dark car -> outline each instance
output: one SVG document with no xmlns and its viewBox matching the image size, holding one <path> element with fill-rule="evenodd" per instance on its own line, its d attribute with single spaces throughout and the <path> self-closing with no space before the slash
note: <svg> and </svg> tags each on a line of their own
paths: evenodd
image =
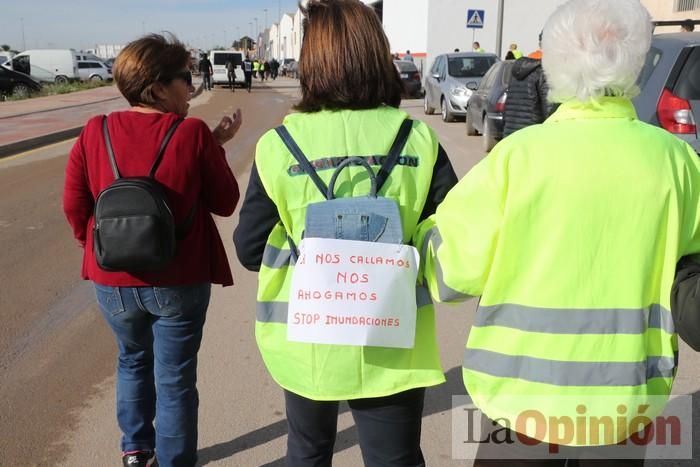
<svg viewBox="0 0 700 467">
<path fill-rule="evenodd" d="M 483 77 L 477 89 L 472 94 L 468 101 L 466 111 L 466 132 L 468 136 L 475 136 L 478 132 L 482 135 L 484 151 L 488 151 L 503 137 L 504 125 L 503 118 L 508 87 L 512 77 L 512 67 L 516 61 L 509 60 L 496 62 Z"/>
<path fill-rule="evenodd" d="M 401 77 L 404 87 L 405 96 L 417 98 L 422 97 L 422 82 L 420 73 L 414 62 L 409 61 L 395 60 L 394 63 Z"/>
<path fill-rule="evenodd" d="M 696 115 L 700 116 L 700 32 L 661 34 L 653 36 L 652 45 L 638 81 L 642 93 L 633 100 L 640 120 L 659 126 L 687 141 L 696 151 L 700 153 Z"/>
<path fill-rule="evenodd" d="M 35 92 L 41 91 L 41 84 L 29 76 L 25 74 L 0 66 L 0 95 L 24 98 Z"/>
</svg>

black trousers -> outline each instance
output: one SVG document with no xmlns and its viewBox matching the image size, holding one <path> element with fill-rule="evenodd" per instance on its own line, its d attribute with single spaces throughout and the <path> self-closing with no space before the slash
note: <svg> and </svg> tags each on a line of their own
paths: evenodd
<svg viewBox="0 0 700 467">
<path fill-rule="evenodd" d="M 249 92 L 251 91 L 252 83 L 252 73 L 247 72 L 245 73 L 244 74 L 245 80 L 245 84 L 246 88 L 248 91 Z"/>
<path fill-rule="evenodd" d="M 418 388 L 386 397 L 352 400 L 348 401 L 359 435 L 359 441 L 365 466 L 372 467 L 407 466 L 424 467 L 425 463 L 420 446 L 421 427 L 425 388 Z M 288 447 L 286 461 L 287 467 L 322 467 L 331 466 L 336 437 L 339 402 L 313 401 L 285 390 L 286 409 L 288 426 Z"/>
</svg>

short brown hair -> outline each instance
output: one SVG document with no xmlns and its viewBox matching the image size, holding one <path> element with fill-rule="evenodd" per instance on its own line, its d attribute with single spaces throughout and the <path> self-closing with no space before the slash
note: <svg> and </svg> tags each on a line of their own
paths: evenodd
<svg viewBox="0 0 700 467">
<path fill-rule="evenodd" d="M 118 55 L 113 66 L 113 73 L 114 79 L 121 93 L 132 106 L 157 106 L 157 100 L 153 92 L 153 85 L 158 82 L 169 83 L 176 74 L 189 64 L 190 55 L 184 45 L 176 39 L 174 35 L 169 34 L 167 38 L 163 35 L 151 34 L 129 43 Z"/>
<path fill-rule="evenodd" d="M 331 110 L 348 109 L 370 109 L 385 105 L 396 107 L 400 105 L 403 85 L 397 70 L 393 63 L 388 40 L 376 13 L 358 0 L 310 0 L 305 7 L 299 6 L 304 16 L 304 36 L 299 65 L 299 70 L 302 98 L 295 108 L 303 112 L 313 112 L 325 109 Z"/>
</svg>

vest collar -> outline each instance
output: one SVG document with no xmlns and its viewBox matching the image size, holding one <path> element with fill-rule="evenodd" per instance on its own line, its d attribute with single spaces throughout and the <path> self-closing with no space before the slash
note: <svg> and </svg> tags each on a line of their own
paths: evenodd
<svg viewBox="0 0 700 467">
<path fill-rule="evenodd" d="M 631 119 L 638 119 L 636 111 L 631 101 L 627 98 L 606 96 L 584 102 L 576 100 L 573 100 L 562 103 L 559 107 L 547 120 L 547 122 L 554 122 L 566 120 L 581 119 L 610 119 L 614 118 Z"/>
</svg>

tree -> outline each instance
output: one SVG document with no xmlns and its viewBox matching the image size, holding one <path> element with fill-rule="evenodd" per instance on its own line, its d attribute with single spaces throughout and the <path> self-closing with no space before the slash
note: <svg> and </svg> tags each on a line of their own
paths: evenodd
<svg viewBox="0 0 700 467">
<path fill-rule="evenodd" d="M 1 49 L 6 52 L 11 50 L 11 47 L 9 46 L 10 45 L 4 44 L 0 46 L 0 50 Z"/>
</svg>

